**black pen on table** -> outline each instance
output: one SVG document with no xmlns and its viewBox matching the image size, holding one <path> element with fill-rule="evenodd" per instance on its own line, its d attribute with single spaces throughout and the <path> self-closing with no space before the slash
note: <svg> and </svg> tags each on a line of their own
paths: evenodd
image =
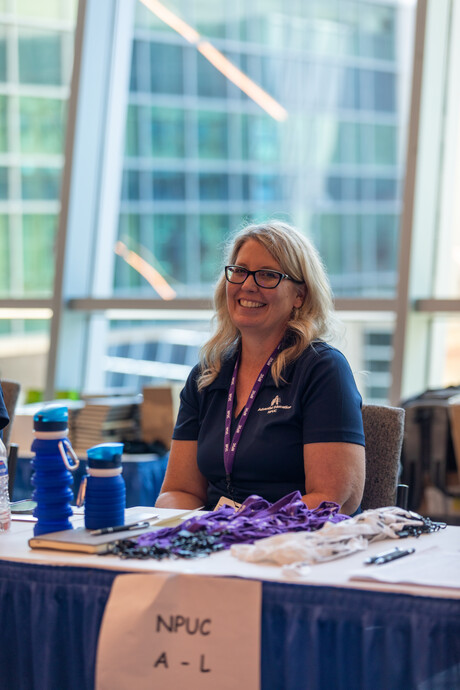
<svg viewBox="0 0 460 690">
<path fill-rule="evenodd" d="M 146 520 L 128 524 L 124 525 L 120 525 L 92 530 L 90 534 L 93 536 L 97 536 L 109 534 L 124 531 L 129 531 L 143 528 L 148 526 L 155 520 L 159 518 L 158 514 Z"/>
<path fill-rule="evenodd" d="M 393 561 L 400 558 L 411 554 L 415 552 L 415 548 L 408 548 L 404 550 L 395 547 L 394 549 L 377 555 L 369 558 L 364 561 L 365 564 L 371 564 L 378 565 Z"/>
</svg>

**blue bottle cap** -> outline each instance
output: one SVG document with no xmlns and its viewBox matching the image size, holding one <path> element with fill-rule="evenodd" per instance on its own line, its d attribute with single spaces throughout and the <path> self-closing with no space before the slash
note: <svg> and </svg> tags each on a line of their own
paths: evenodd
<svg viewBox="0 0 460 690">
<path fill-rule="evenodd" d="M 55 431 L 66 430 L 68 426 L 68 411 L 67 407 L 55 404 L 45 407 L 34 415 L 34 430 L 39 431 L 49 431 L 47 432 Z"/>
<path fill-rule="evenodd" d="M 122 464 L 122 456 L 124 445 L 123 443 L 103 443 L 95 446 L 87 450 L 88 466 L 92 468 L 106 469 L 119 468 Z"/>
</svg>

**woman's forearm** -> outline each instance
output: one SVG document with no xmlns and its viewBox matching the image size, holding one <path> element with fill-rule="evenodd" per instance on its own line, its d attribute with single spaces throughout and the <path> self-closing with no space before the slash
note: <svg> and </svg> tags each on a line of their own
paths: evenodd
<svg viewBox="0 0 460 690">
<path fill-rule="evenodd" d="M 165 491 L 159 495 L 155 504 L 158 508 L 166 508 L 189 509 L 198 508 L 203 506 L 203 499 L 193 494 L 181 491 Z"/>
<path fill-rule="evenodd" d="M 338 504 L 338 501 L 333 499 L 325 493 L 317 492 L 312 492 L 302 496 L 302 500 L 307 506 L 311 510 L 315 508 L 323 501 L 332 501 Z M 339 512 L 348 515 L 352 514 L 358 507 L 360 505 L 356 501 L 348 500 L 341 505 Z"/>
<path fill-rule="evenodd" d="M 302 496 L 302 500 L 307 506 L 310 510 L 314 509 L 323 501 L 331 501 L 332 499 L 324 493 L 315 491 L 316 492 L 311 492 Z"/>
</svg>

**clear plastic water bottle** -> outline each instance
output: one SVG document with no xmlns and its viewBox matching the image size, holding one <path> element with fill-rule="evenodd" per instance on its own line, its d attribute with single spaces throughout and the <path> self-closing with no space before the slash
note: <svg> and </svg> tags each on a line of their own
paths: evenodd
<svg viewBox="0 0 460 690">
<path fill-rule="evenodd" d="M 0 441 L 0 533 L 5 532 L 10 529 L 11 521 L 11 511 L 9 498 L 8 481 L 8 461 L 6 448 L 1 438 Z"/>
</svg>

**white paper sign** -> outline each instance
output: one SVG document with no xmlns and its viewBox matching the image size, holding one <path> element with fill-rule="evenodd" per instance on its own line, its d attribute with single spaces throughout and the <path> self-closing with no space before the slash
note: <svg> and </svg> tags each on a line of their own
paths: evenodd
<svg viewBox="0 0 460 690">
<path fill-rule="evenodd" d="M 261 583 L 257 581 L 162 573 L 120 575 L 115 579 L 105 611 L 99 638 L 96 668 L 96 690 L 125 690 L 132 687 L 138 690 L 182 690 L 228 690 L 243 687 L 247 690 L 258 690 L 260 686 L 260 649 Z"/>
</svg>

